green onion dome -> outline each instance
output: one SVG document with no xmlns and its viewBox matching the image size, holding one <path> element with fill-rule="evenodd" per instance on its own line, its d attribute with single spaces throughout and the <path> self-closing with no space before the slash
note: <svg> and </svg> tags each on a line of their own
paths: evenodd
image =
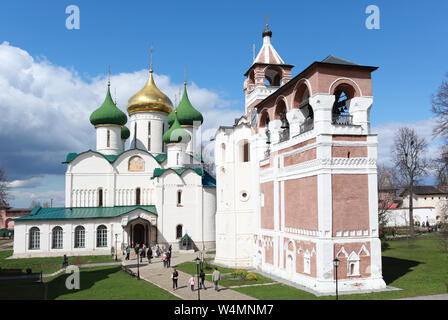
<svg viewBox="0 0 448 320">
<path fill-rule="evenodd" d="M 167 121 L 170 126 L 174 123 L 175 117 L 175 110 L 171 111 L 173 112 L 170 112 L 167 118 Z"/>
<path fill-rule="evenodd" d="M 182 128 L 180 123 L 179 123 L 177 115 L 177 111 L 175 111 L 174 116 L 174 121 L 169 130 L 165 132 L 163 136 L 163 140 L 166 144 L 175 143 L 183 143 L 187 144 L 191 139 L 190 135 L 186 130 Z"/>
<path fill-rule="evenodd" d="M 196 122 L 200 122 L 201 125 L 203 122 L 203 117 L 201 113 L 193 107 L 188 97 L 187 91 L 186 88 L 186 82 L 184 82 L 184 89 L 183 96 L 176 110 L 177 112 L 177 117 L 181 125 L 184 125 L 191 126 Z"/>
<path fill-rule="evenodd" d="M 107 92 L 106 97 L 102 105 L 92 113 L 90 117 L 90 121 L 93 125 L 97 126 L 98 125 L 113 124 L 122 126 L 127 123 L 127 118 L 126 114 L 119 109 L 112 100 L 110 92 L 110 87 L 108 84 L 108 88 Z"/>
<path fill-rule="evenodd" d="M 130 131 L 126 126 L 122 126 L 121 131 L 121 139 L 123 140 L 127 140 L 130 136 Z"/>
</svg>

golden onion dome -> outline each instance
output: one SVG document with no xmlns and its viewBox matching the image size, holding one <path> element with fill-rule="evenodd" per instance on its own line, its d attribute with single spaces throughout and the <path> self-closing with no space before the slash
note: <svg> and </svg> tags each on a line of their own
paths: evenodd
<svg viewBox="0 0 448 320">
<path fill-rule="evenodd" d="M 150 112 L 154 111 L 163 112 L 169 114 L 172 110 L 173 105 L 170 99 L 163 93 L 159 90 L 155 84 L 153 77 L 153 72 L 151 68 L 149 78 L 147 82 L 144 87 L 128 100 L 127 110 L 129 114 L 140 112 Z"/>
</svg>

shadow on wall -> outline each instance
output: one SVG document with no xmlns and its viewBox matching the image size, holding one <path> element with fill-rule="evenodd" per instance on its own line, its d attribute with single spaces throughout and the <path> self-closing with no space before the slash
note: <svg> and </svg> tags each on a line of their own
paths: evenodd
<svg viewBox="0 0 448 320">
<path fill-rule="evenodd" d="M 401 259 L 382 256 L 382 267 L 383 279 L 386 283 L 388 285 L 403 276 L 412 271 L 412 268 L 420 264 L 421 263 L 417 261 Z"/>
</svg>

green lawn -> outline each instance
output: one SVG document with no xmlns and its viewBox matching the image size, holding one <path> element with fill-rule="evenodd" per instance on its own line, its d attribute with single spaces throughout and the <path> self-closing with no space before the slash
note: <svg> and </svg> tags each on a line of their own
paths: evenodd
<svg viewBox="0 0 448 320">
<path fill-rule="evenodd" d="M 5 269 L 22 269 L 23 273 L 27 268 L 31 268 L 33 273 L 40 273 L 41 271 L 45 274 L 46 273 L 52 273 L 60 269 L 62 265 L 62 257 L 38 258 L 9 259 L 5 259 L 13 254 L 12 250 L 8 250 L 4 251 L 0 251 L 0 268 Z M 85 256 L 69 257 L 69 264 L 75 264 L 77 265 L 82 264 L 95 263 L 114 262 L 115 260 L 109 255 L 103 255 L 101 256 Z"/>
<path fill-rule="evenodd" d="M 437 235 L 429 235 L 409 242 L 406 240 L 397 240 L 387 241 L 389 248 L 383 251 L 383 277 L 387 285 L 403 289 L 399 291 L 383 292 L 366 294 L 344 295 L 340 296 L 340 299 L 391 299 L 424 295 L 440 294 L 448 292 L 447 284 L 448 280 L 448 259 L 447 255 L 441 252 L 438 240 L 433 240 Z M 311 294 L 295 288 L 280 284 L 277 284 L 265 287 L 252 287 L 233 289 L 235 290 L 254 297 L 260 299 L 286 300 L 291 299 L 307 299 L 311 300 L 320 299 L 324 300 L 329 299 L 334 299 L 334 296 L 321 297 L 317 297 Z"/>
<path fill-rule="evenodd" d="M 269 283 L 273 282 L 273 280 L 256 273 L 257 279 L 255 280 L 241 280 L 237 277 L 232 277 L 232 273 L 236 270 L 231 268 L 217 267 L 221 274 L 221 281 L 218 283 L 222 286 L 230 286 L 241 285 L 258 284 Z M 176 266 L 177 269 L 188 274 L 192 274 L 197 275 L 197 267 L 195 262 L 186 262 Z M 205 274 L 210 274 L 214 272 L 215 265 L 211 265 L 212 269 L 204 269 Z M 212 281 L 211 275 L 206 275 L 206 281 Z"/>
<path fill-rule="evenodd" d="M 178 298 L 169 293 L 143 280 L 137 280 L 122 270 L 121 267 L 114 266 L 110 267 L 82 268 L 80 274 L 80 290 L 68 290 L 65 285 L 66 278 L 70 275 L 64 273 L 53 278 L 43 284 L 23 280 L 7 281 L 0 282 L 0 300 L 7 299 L 44 299 L 46 292 L 47 300 L 150 300 L 178 300 Z M 45 286 L 47 286 L 47 290 L 45 291 Z"/>
</svg>

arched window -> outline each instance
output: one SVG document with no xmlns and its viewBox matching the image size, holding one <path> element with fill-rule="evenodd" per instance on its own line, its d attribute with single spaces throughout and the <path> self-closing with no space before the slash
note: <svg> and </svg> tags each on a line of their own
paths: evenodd
<svg viewBox="0 0 448 320">
<path fill-rule="evenodd" d="M 101 207 L 103 206 L 103 191 L 101 187 L 98 191 L 98 206 Z"/>
<path fill-rule="evenodd" d="M 307 250 L 304 254 L 304 273 L 310 274 L 311 272 L 310 264 L 311 265 L 310 255 L 308 251 Z"/>
<path fill-rule="evenodd" d="M 75 232 L 74 247 L 77 248 L 85 248 L 85 228 L 82 226 L 78 226 L 75 228 Z"/>
<path fill-rule="evenodd" d="M 107 247 L 107 227 L 103 225 L 100 225 L 97 229 L 97 247 Z"/>
<path fill-rule="evenodd" d="M 249 162 L 250 160 L 250 145 L 248 141 L 249 140 L 243 140 L 240 144 L 239 148 L 240 150 L 240 157 L 239 157 L 241 162 Z"/>
<path fill-rule="evenodd" d="M 108 128 L 107 133 L 107 147 L 110 147 L 110 131 Z"/>
<path fill-rule="evenodd" d="M 151 149 L 151 122 L 148 122 L 148 151 L 152 150 Z"/>
<path fill-rule="evenodd" d="M 182 238 L 182 235 L 183 231 L 182 233 L 183 226 L 181 225 L 177 225 L 176 228 L 176 239 L 178 239 Z"/>
<path fill-rule="evenodd" d="M 223 164 L 225 163 L 226 159 L 226 146 L 223 142 L 221 145 L 221 159 Z"/>
<path fill-rule="evenodd" d="M 63 247 L 63 231 L 62 227 L 58 226 L 57 226 L 53 228 L 52 233 L 52 249 L 62 249 Z"/>
<path fill-rule="evenodd" d="M 141 203 L 141 190 L 142 189 L 138 188 L 136 190 L 136 205 L 140 205 Z"/>
<path fill-rule="evenodd" d="M 296 108 L 298 108 L 302 116 L 302 120 L 300 124 L 300 133 L 303 133 L 312 130 L 314 126 L 314 113 L 312 108 L 309 102 L 309 96 L 310 96 L 308 88 L 306 84 L 302 82 L 299 86 L 296 92 L 295 97 L 294 104 Z"/>
<path fill-rule="evenodd" d="M 35 250 L 40 249 L 40 232 L 39 228 L 35 227 L 32 227 L 29 232 L 29 249 L 31 250 Z"/>
<path fill-rule="evenodd" d="M 265 85 L 268 86 L 280 86 L 281 84 L 281 76 L 282 78 L 281 70 L 278 68 L 274 67 L 270 67 L 265 70 Z"/>
<path fill-rule="evenodd" d="M 284 101 L 282 99 L 278 104 L 276 108 L 276 119 L 282 120 L 281 121 L 280 142 L 281 142 L 285 141 L 289 139 L 289 123 L 287 119 L 287 109 Z"/>
<path fill-rule="evenodd" d="M 352 252 L 348 258 L 348 265 L 347 263 L 348 271 L 347 269 L 348 276 L 358 276 L 359 274 L 359 263 L 360 259 L 358 255 L 354 252 Z"/>
<path fill-rule="evenodd" d="M 181 206 L 182 204 L 182 192 L 183 191 L 179 190 L 177 192 L 177 206 Z"/>
<path fill-rule="evenodd" d="M 352 99 L 355 94 L 355 90 L 347 84 L 342 84 L 336 88 L 334 92 L 335 98 L 335 102 L 332 110 L 333 124 L 342 125 L 352 125 L 352 117 L 349 112 L 348 101 Z"/>
</svg>

